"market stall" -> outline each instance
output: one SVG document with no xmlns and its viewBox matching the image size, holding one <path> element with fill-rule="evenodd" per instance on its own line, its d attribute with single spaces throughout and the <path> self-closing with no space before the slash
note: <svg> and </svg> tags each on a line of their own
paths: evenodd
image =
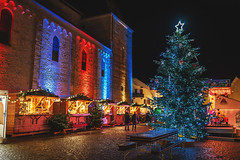
<svg viewBox="0 0 240 160">
<path fill-rule="evenodd" d="M 129 108 L 129 113 L 130 115 L 134 114 L 135 111 L 138 115 L 139 114 L 141 113 L 140 110 L 141 105 L 140 105 L 136 103 L 132 103 Z"/>
<path fill-rule="evenodd" d="M 227 110 L 228 112 L 227 107 L 229 102 L 225 101 L 229 98 L 226 97 L 232 93 L 230 92 L 232 92 L 230 87 L 214 87 L 209 89 L 209 100 L 210 104 L 211 104 L 209 108 L 210 120 L 208 125 L 215 126 L 229 125 L 228 120 L 229 115 L 226 115 Z M 223 106 L 225 107 L 222 107 Z"/>
<path fill-rule="evenodd" d="M 103 125 L 114 125 L 114 113 L 116 109 L 115 110 L 116 106 L 116 103 L 113 101 L 109 99 L 104 99 L 106 100 L 100 100 L 96 102 L 99 103 L 102 107 L 103 112 L 104 110 L 104 118 L 102 119 L 103 121 Z"/>
<path fill-rule="evenodd" d="M 77 94 L 77 95 L 69 97 L 66 101 L 67 111 L 70 116 L 69 121 L 70 119 L 70 124 L 71 124 L 73 128 L 83 128 L 85 129 L 87 125 L 87 121 L 89 116 L 90 116 L 88 108 L 91 103 L 92 103 L 92 99 L 82 94 Z"/>
<path fill-rule="evenodd" d="M 147 117 L 147 113 L 151 112 L 150 111 L 144 103 L 144 105 L 136 104 L 138 103 L 133 103 L 132 105 L 131 103 L 130 112 L 131 115 L 134 114 L 135 111 L 137 113 L 139 117 L 139 121 L 143 123 L 146 122 Z"/>
<path fill-rule="evenodd" d="M 9 97 L 9 102 L 11 103 L 15 103 L 15 117 L 14 130 L 14 134 L 28 133 L 37 132 L 47 132 L 49 131 L 49 127 L 47 123 L 49 119 L 53 114 L 53 106 L 54 102 L 59 100 L 58 96 L 41 89 L 32 89 L 32 90 L 24 92 L 21 91 L 18 95 L 16 99 L 11 99 L 11 97 Z"/>
<path fill-rule="evenodd" d="M 125 102 L 121 102 L 117 103 L 116 110 L 116 114 L 114 118 L 115 124 L 118 125 L 124 125 L 125 121 L 124 123 L 125 117 L 125 113 L 128 109 L 128 112 L 130 108 L 130 104 L 124 101 Z"/>
</svg>

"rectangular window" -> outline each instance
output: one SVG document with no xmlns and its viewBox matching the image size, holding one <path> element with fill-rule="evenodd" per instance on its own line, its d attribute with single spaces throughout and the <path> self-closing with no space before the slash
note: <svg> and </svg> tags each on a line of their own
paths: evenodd
<svg viewBox="0 0 240 160">
<path fill-rule="evenodd" d="M 138 90 L 136 88 L 135 91 L 136 95 L 138 92 Z"/>
</svg>

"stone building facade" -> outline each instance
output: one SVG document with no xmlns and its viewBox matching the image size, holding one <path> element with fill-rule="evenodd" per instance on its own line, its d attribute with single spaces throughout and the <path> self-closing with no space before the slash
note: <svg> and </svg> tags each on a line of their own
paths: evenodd
<svg viewBox="0 0 240 160">
<path fill-rule="evenodd" d="M 108 98 L 117 102 L 122 101 L 131 102 L 132 88 L 132 30 L 112 13 L 104 15 L 86 19 L 82 17 L 81 13 L 66 5 L 64 1 L 56 0 L 41 1 L 27 0 L 23 1 L 15 0 L 0 0 L 0 13 L 1 17 L 0 30 L 0 90 L 8 90 L 10 93 L 33 89 L 41 88 L 49 91 L 63 98 L 80 93 L 94 99 L 104 99 Z"/>
<path fill-rule="evenodd" d="M 152 89 L 147 85 L 138 79 L 137 78 L 133 78 L 133 103 L 135 103 L 139 105 L 145 105 L 149 106 L 154 105 L 151 103 L 151 99 L 152 100 L 157 97 L 162 97 L 157 91 Z"/>
<path fill-rule="evenodd" d="M 111 49 L 113 53 L 113 99 L 116 99 L 118 101 L 126 101 L 130 102 L 132 98 L 132 35 L 133 31 L 117 17 L 113 13 L 107 14 L 82 20 L 80 25 L 86 32 L 100 40 L 105 45 Z M 105 32 L 107 34 L 101 34 Z M 118 92 L 119 90 L 120 88 L 120 92 Z"/>
</svg>

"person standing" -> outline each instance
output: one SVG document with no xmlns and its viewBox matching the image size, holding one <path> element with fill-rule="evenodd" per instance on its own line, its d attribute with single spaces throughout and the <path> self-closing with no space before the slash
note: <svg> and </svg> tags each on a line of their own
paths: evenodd
<svg viewBox="0 0 240 160">
<path fill-rule="evenodd" d="M 134 131 L 134 129 L 136 133 L 136 127 L 136 126 L 139 119 L 137 114 L 135 111 L 134 114 L 132 116 L 132 124 L 133 122 L 132 131 Z"/>
<path fill-rule="evenodd" d="M 129 125 L 130 117 L 128 111 L 126 111 L 125 114 L 125 130 L 128 130 L 129 132 Z"/>
</svg>

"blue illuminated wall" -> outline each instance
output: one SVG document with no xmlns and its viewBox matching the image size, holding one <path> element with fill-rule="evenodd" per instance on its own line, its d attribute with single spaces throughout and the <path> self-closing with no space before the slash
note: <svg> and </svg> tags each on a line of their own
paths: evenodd
<svg viewBox="0 0 240 160">
<path fill-rule="evenodd" d="M 101 99 L 112 99 L 112 68 L 111 54 L 103 51 L 101 51 Z"/>
<path fill-rule="evenodd" d="M 129 36 L 131 35 L 130 33 L 128 37 L 127 40 L 127 47 L 128 45 L 127 51 L 128 55 L 127 53 L 127 83 L 128 83 L 131 100 L 132 100 L 132 91 L 133 89 L 132 82 L 133 84 L 132 79 L 132 36 Z"/>
</svg>

